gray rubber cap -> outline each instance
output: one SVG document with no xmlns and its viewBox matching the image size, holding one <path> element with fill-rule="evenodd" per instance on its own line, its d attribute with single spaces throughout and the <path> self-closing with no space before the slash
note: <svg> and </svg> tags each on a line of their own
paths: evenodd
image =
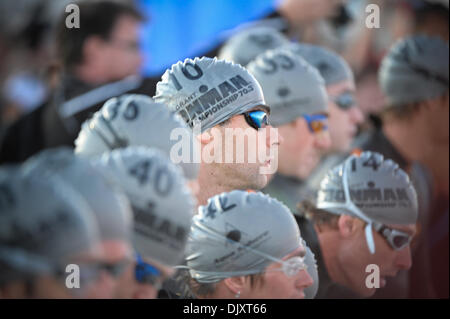
<svg viewBox="0 0 450 319">
<path fill-rule="evenodd" d="M 280 259 L 297 249 L 302 243 L 298 227 L 292 214 L 284 204 L 260 192 L 252 193 L 236 190 L 231 192 L 214 196 L 209 199 L 206 206 L 200 206 L 198 212 L 194 217 L 189 238 L 186 260 L 191 276 L 200 282 L 216 282 L 229 277 L 261 273 L 270 264 L 275 262 L 264 255 Z"/>
<path fill-rule="evenodd" d="M 274 28 L 261 26 L 259 27 L 254 27 L 243 30 L 240 31 L 230 37 L 221 48 L 218 54 L 219 59 L 227 60 L 245 66 L 260 54 L 268 50 L 276 48 L 289 43 L 289 39 Z"/>
<path fill-rule="evenodd" d="M 186 185 L 186 181 L 179 167 L 171 163 L 165 155 L 158 150 L 134 146 L 105 153 L 100 159 L 93 161 L 94 165 L 108 174 L 120 185 L 129 198 L 133 207 L 134 217 L 134 226 L 133 243 L 136 250 L 144 257 L 148 257 L 168 266 L 174 266 L 182 260 L 195 205 L 195 199 Z"/>
<path fill-rule="evenodd" d="M 82 195 L 90 207 L 96 218 L 102 240 L 114 239 L 128 242 L 131 240 L 132 222 L 132 212 L 130 204 L 126 196 L 111 179 L 108 179 L 104 174 L 93 167 L 88 160 L 77 157 L 70 148 L 66 147 L 45 150 L 34 156 L 27 161 L 23 169 L 26 174 L 35 174 L 44 179 L 55 174 L 69 184 Z"/>
<path fill-rule="evenodd" d="M 418 212 L 417 194 L 407 174 L 392 160 L 386 159 L 379 153 L 366 151 L 359 156 L 353 155 L 346 159 L 344 163 L 330 170 L 321 183 L 317 199 L 317 207 L 335 214 L 345 214 L 360 218 L 368 222 L 378 222 L 384 224 L 412 224 L 416 223 Z M 358 216 L 350 209 L 346 209 L 341 206 L 345 203 L 345 194 L 343 186 L 344 169 L 346 172 L 350 198 L 353 203 L 360 209 L 364 216 Z"/>
<path fill-rule="evenodd" d="M 301 43 L 292 43 L 282 47 L 288 49 L 302 57 L 319 71 L 325 81 L 326 86 L 348 80 L 354 81 L 353 73 L 347 62 L 340 56 L 336 53 L 326 48 L 316 45 Z"/>
<path fill-rule="evenodd" d="M 398 40 L 392 47 L 382 61 L 379 71 L 379 82 L 382 90 L 387 100 L 387 107 L 401 106 L 410 103 L 419 102 L 435 98 L 443 95 L 448 92 L 449 74 L 449 45 L 439 38 L 422 35 L 417 35 Z"/>
<path fill-rule="evenodd" d="M 61 179 L 56 176 L 49 176 L 44 179 L 37 176 L 25 176 L 17 169 L 15 173 L 1 174 L 0 189 L 0 285 L 5 283 L 41 275 L 55 275 L 57 271 L 64 271 L 67 264 L 81 253 L 93 252 L 98 250 L 99 237 L 96 220 L 84 198 Z"/>
<path fill-rule="evenodd" d="M 227 61 L 203 57 L 178 62 L 165 72 L 161 81 L 157 83 L 155 101 L 168 105 L 169 111 L 178 113 L 192 129 L 196 125 L 201 124 L 201 133 L 229 119 L 235 115 L 243 113 L 257 106 L 266 105 L 261 87 L 254 77 L 242 66 Z"/>
<path fill-rule="evenodd" d="M 92 118 L 84 122 L 78 137 L 75 141 L 75 154 L 84 157 L 94 157 L 113 149 L 129 146 L 146 146 L 159 149 L 169 156 L 173 147 L 177 144 L 180 135 L 192 144 L 192 132 L 180 118 L 168 111 L 164 105 L 155 102 L 148 96 L 136 94 L 129 94 L 109 99 L 100 110 L 96 112 Z M 188 179 L 194 179 L 198 176 L 199 164 L 190 159 L 188 160 L 174 163 L 181 166 L 185 175 Z M 191 147 L 194 151 L 196 148 Z"/>
<path fill-rule="evenodd" d="M 259 56 L 246 67 L 255 77 L 262 87 L 267 104 L 271 106 L 270 123 L 275 126 L 279 126 L 291 122 L 304 114 L 308 114 L 325 113 L 328 108 L 328 99 L 324 80 L 317 70 L 299 56 L 286 49 L 281 48 L 267 51 Z"/>
</svg>

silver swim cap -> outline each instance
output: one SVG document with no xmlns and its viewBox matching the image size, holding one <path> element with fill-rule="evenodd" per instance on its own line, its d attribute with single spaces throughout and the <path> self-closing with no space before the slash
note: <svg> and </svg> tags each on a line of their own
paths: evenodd
<svg viewBox="0 0 450 319">
<path fill-rule="evenodd" d="M 155 100 L 168 106 L 169 110 L 180 115 L 191 128 L 195 125 L 201 124 L 201 133 L 227 120 L 236 115 L 241 114 L 257 106 L 265 105 L 264 97 L 260 85 L 252 75 L 242 66 L 226 61 L 203 57 L 178 62 L 165 72 L 161 81 L 157 83 Z"/>
<path fill-rule="evenodd" d="M 449 74 L 449 45 L 439 38 L 422 35 L 415 35 L 397 41 L 390 50 L 383 60 L 379 72 L 379 81 L 381 88 L 387 99 L 387 107 L 393 107 L 431 99 L 448 94 Z"/>
<path fill-rule="evenodd" d="M 25 174 L 36 174 L 42 179 L 55 174 L 73 187 L 87 202 L 96 218 L 102 240 L 117 239 L 129 242 L 131 238 L 132 224 L 132 213 L 130 204 L 127 197 L 114 183 L 103 174 L 92 166 L 88 160 L 77 157 L 70 148 L 66 147 L 45 150 L 30 158 L 24 165 L 23 169 Z"/>
<path fill-rule="evenodd" d="M 246 67 L 255 77 L 261 86 L 267 103 L 271 108 L 270 121 L 272 125 L 279 126 L 291 122 L 304 114 L 308 114 L 323 113 L 327 111 L 328 105 L 328 99 L 324 80 L 317 70 L 299 56 L 286 49 L 276 49 L 267 51 L 259 56 Z"/>
<path fill-rule="evenodd" d="M 368 223 L 366 233 L 370 250 L 375 251 L 368 232 L 373 223 L 404 225 L 415 224 L 418 216 L 418 205 L 416 192 L 408 176 L 396 163 L 389 159 L 385 160 L 380 153 L 365 151 L 360 156 L 352 155 L 346 159 L 344 163 L 330 170 L 321 183 L 317 198 L 317 208 L 339 215 L 344 214 L 359 218 Z"/>
<path fill-rule="evenodd" d="M 64 271 L 66 266 L 73 258 L 82 253 L 97 251 L 99 240 L 97 224 L 88 204 L 84 200 L 82 196 L 56 176 L 50 176 L 44 179 L 33 176 L 24 176 L 20 172 L 11 174 L 0 181 L 0 285 L 13 281 L 41 275 L 55 275 L 57 271 Z"/>
<path fill-rule="evenodd" d="M 298 227 L 292 214 L 286 206 L 275 199 L 261 193 L 251 193 L 236 190 L 229 193 L 223 193 L 210 198 L 207 205 L 199 207 L 199 213 L 194 217 L 189 238 L 186 260 L 191 276 L 199 282 L 217 282 L 228 277 L 239 276 L 261 273 L 270 264 L 281 259 L 299 247 L 302 243 Z"/>
<path fill-rule="evenodd" d="M 195 201 L 186 185 L 186 181 L 179 167 L 171 163 L 165 155 L 158 150 L 141 147 L 130 147 L 122 149 L 118 149 L 104 154 L 101 158 L 94 161 L 94 165 L 108 174 L 120 185 L 129 198 L 133 207 L 134 217 L 134 226 L 133 243 L 136 250 L 144 257 L 148 257 L 168 266 L 176 265 L 182 260 L 195 205 Z"/>
</svg>

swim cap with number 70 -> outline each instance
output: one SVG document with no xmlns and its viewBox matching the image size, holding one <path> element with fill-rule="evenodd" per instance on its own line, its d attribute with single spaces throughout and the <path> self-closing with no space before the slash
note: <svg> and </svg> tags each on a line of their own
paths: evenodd
<svg viewBox="0 0 450 319">
<path fill-rule="evenodd" d="M 257 106 L 265 105 L 264 97 L 260 86 L 256 79 L 245 69 L 240 65 L 214 58 L 203 57 L 178 62 L 165 72 L 161 81 L 157 83 L 155 101 L 166 104 L 171 111 L 179 114 L 190 127 L 201 123 L 201 133 L 229 119 L 235 115 L 243 113 Z"/>
</svg>

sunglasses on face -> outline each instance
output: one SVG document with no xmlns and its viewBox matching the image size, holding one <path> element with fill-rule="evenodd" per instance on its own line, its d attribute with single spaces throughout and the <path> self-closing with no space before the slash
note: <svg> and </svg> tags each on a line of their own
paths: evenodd
<svg viewBox="0 0 450 319">
<path fill-rule="evenodd" d="M 377 225 L 374 225 L 375 230 L 382 235 L 389 244 L 394 250 L 399 251 L 403 249 L 409 245 L 412 239 L 412 236 L 404 232 L 390 228 L 384 225 L 380 224 L 375 224 Z"/>
<path fill-rule="evenodd" d="M 274 269 L 267 270 L 267 272 L 276 271 L 280 271 L 284 272 L 285 276 L 292 277 L 296 275 L 300 272 L 300 271 L 308 269 L 304 261 L 304 257 L 297 256 L 289 258 L 285 261 L 279 260 L 283 267 Z"/>
<path fill-rule="evenodd" d="M 255 111 L 250 111 L 243 114 L 247 123 L 252 127 L 257 130 L 261 128 L 263 128 L 269 125 L 268 115 L 265 111 L 257 110 L 253 110 Z"/>
<path fill-rule="evenodd" d="M 157 288 L 158 290 L 161 285 L 163 278 L 163 274 L 159 269 L 154 266 L 143 261 L 142 257 L 138 254 L 136 260 L 135 273 L 135 277 L 136 281 L 142 284 L 148 284 Z"/>
<path fill-rule="evenodd" d="M 310 115 L 304 114 L 303 117 L 306 121 L 308 125 L 308 127 L 311 133 L 316 134 L 314 133 L 319 133 L 328 129 L 327 122 L 327 116 L 322 114 Z"/>
<path fill-rule="evenodd" d="M 337 96 L 330 96 L 330 97 L 339 108 L 343 110 L 347 110 L 351 108 L 355 105 L 355 99 L 353 94 L 349 92 L 345 92 Z"/>
</svg>

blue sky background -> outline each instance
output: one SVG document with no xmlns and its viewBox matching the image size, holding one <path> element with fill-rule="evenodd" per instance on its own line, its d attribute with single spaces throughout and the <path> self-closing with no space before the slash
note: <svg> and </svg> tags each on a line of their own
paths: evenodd
<svg viewBox="0 0 450 319">
<path fill-rule="evenodd" d="M 223 31 L 232 29 L 242 23 L 257 19 L 274 11 L 277 1 L 273 0 L 135 0 L 139 9 L 149 17 L 149 22 L 143 25 L 141 32 L 142 49 L 145 56 L 145 62 L 143 68 L 143 73 L 148 76 L 160 74 L 168 67 L 179 60 L 188 57 L 195 57 L 215 47 L 220 41 L 220 36 Z"/>
</svg>

